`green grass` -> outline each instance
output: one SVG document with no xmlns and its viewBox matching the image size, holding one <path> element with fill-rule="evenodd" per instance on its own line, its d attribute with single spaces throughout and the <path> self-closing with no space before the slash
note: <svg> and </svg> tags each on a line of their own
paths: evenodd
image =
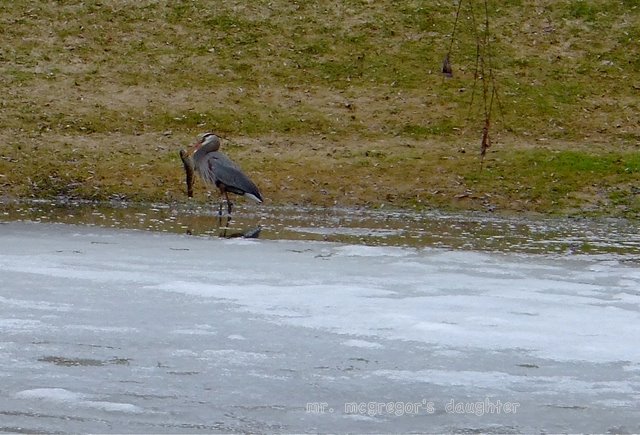
<svg viewBox="0 0 640 435">
<path fill-rule="evenodd" d="M 354 203 L 376 206 L 387 201 L 399 206 L 483 208 L 481 197 L 487 193 L 500 208 L 570 213 L 588 210 L 632 216 L 638 211 L 637 183 L 640 136 L 638 89 L 640 85 L 640 4 L 639 0 L 553 1 L 500 0 L 490 2 L 491 54 L 489 61 L 499 87 L 491 118 L 493 145 L 484 171 L 479 172 L 478 150 L 483 126 L 482 80 L 475 81 L 476 35 L 481 31 L 483 7 L 465 1 L 454 39 L 450 40 L 457 5 L 445 2 L 401 1 L 292 2 L 277 0 L 214 2 L 195 0 L 187 2 L 64 0 L 45 2 L 20 0 L 0 3 L 0 83 L 5 91 L 0 105 L 0 196 L 72 196 L 97 199 L 117 195 L 138 199 L 180 199 L 181 172 L 176 150 L 204 131 L 213 130 L 228 138 L 224 145 L 262 184 L 275 202 Z M 450 44 L 454 78 L 444 80 L 439 69 Z M 327 193 L 309 193 L 308 173 Z M 468 189 L 479 191 L 478 195 L 459 196 Z M 365 154 L 369 149 L 381 152 L 380 157 Z M 331 175 L 340 164 L 340 177 Z M 284 173 L 298 181 L 289 183 Z"/>
<path fill-rule="evenodd" d="M 510 154 L 504 158 L 497 158 L 489 163 L 485 171 L 466 175 L 465 180 L 469 185 L 494 193 L 499 197 L 509 197 L 531 205 L 527 208 L 549 212 L 564 210 L 584 211 L 590 213 L 594 211 L 594 204 L 599 207 L 619 206 L 619 210 L 629 216 L 637 215 L 640 211 L 638 207 L 637 193 L 632 180 L 637 180 L 640 173 L 640 152 L 592 154 L 570 150 L 551 152 L 540 150 L 521 150 Z M 504 181 L 501 185 L 494 183 L 496 179 Z"/>
</svg>

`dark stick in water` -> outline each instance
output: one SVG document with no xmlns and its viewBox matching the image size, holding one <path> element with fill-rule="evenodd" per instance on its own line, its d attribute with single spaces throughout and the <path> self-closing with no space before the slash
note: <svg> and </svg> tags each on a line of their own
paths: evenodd
<svg viewBox="0 0 640 435">
<path fill-rule="evenodd" d="M 192 157 L 188 156 L 187 150 L 181 148 L 180 152 L 180 156 L 183 163 L 184 169 L 186 174 L 187 194 L 189 198 L 193 197 L 194 172 L 194 163 Z"/>
</svg>

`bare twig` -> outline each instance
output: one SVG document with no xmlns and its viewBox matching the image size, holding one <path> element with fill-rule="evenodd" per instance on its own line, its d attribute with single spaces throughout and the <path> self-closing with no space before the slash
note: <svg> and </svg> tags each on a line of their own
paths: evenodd
<svg viewBox="0 0 640 435">
<path fill-rule="evenodd" d="M 487 151 L 491 146 L 491 132 L 494 97 L 503 118 L 502 109 L 497 93 L 497 86 L 493 68 L 493 60 L 491 50 L 491 45 L 489 11 L 489 0 L 484 0 L 484 25 L 477 23 L 473 3 L 468 1 L 468 6 L 476 42 L 476 54 L 473 83 L 467 118 L 467 122 L 471 121 L 472 116 L 477 84 L 480 79 L 482 83 L 482 103 L 479 110 L 483 111 L 483 125 L 480 152 L 481 159 L 480 170 L 482 170 L 484 161 Z M 448 50 L 443 62 L 442 72 L 447 77 L 452 77 L 451 52 L 462 5 L 462 0 L 460 0 L 457 7 L 456 16 Z"/>
</svg>

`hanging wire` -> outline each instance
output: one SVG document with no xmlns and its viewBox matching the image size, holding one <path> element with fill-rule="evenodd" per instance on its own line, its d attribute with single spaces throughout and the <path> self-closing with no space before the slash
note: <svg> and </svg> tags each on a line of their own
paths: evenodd
<svg viewBox="0 0 640 435">
<path fill-rule="evenodd" d="M 459 0 L 458 7 L 456 13 L 453 30 L 452 31 L 449 45 L 448 50 L 443 61 L 442 68 L 442 72 L 444 76 L 449 78 L 453 77 L 453 73 L 450 61 L 450 57 L 454 40 L 461 9 L 462 4 L 462 0 Z"/>
</svg>

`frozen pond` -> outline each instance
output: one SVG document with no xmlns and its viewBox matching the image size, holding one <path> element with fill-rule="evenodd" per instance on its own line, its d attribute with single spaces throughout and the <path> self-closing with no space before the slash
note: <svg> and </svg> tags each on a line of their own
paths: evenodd
<svg viewBox="0 0 640 435">
<path fill-rule="evenodd" d="M 51 212 L 27 216 L 44 222 L 0 222 L 0 432 L 457 432 L 640 432 L 640 276 L 637 234 L 621 223 L 594 226 L 582 221 L 568 226 L 500 220 L 478 223 L 469 218 L 444 216 L 429 224 L 403 214 L 384 221 L 364 214 L 358 218 L 332 214 L 314 222 L 278 219 L 275 213 L 238 221 L 238 225 L 261 224 L 265 239 L 207 237 L 211 219 L 187 221 L 175 214 L 173 233 L 49 223 Z M 273 240 L 277 231 L 311 240 Z M 145 216 L 141 228 L 162 214 Z M 113 216 L 94 209 L 95 216 Z M 354 243 L 364 237 L 368 245 Z"/>
</svg>

